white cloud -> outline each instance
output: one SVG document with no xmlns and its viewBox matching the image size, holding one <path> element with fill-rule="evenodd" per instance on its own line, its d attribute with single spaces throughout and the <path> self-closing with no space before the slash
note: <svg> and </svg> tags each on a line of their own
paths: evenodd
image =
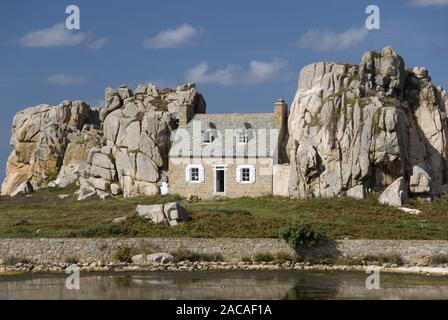
<svg viewBox="0 0 448 320">
<path fill-rule="evenodd" d="M 109 40 L 107 37 L 102 37 L 95 39 L 91 40 L 87 43 L 88 47 L 95 50 L 99 49 L 105 45 Z"/>
<path fill-rule="evenodd" d="M 20 41 L 21 44 L 26 47 L 53 47 L 72 46 L 76 46 L 82 43 L 86 38 L 86 33 L 77 33 L 67 30 L 63 23 L 59 23 L 51 27 L 35 31 L 28 33 L 21 38 Z"/>
<path fill-rule="evenodd" d="M 199 30 L 195 28 L 188 24 L 184 24 L 175 29 L 170 29 L 162 31 L 155 36 L 150 38 L 146 38 L 143 42 L 142 47 L 150 49 L 156 49 L 173 48 L 185 45 L 189 43 L 194 37 L 198 35 Z"/>
<path fill-rule="evenodd" d="M 274 59 L 270 62 L 257 61 L 255 60 L 251 61 L 248 68 L 243 68 L 236 65 L 228 65 L 224 68 L 208 74 L 208 64 L 204 62 L 187 71 L 185 77 L 187 81 L 199 83 L 211 83 L 224 85 L 241 84 L 254 84 L 268 81 L 279 80 L 283 80 L 287 78 L 288 74 L 285 69 L 287 64 L 285 61 L 278 59 Z"/>
<path fill-rule="evenodd" d="M 82 85 L 86 83 L 86 79 L 81 76 L 59 73 L 60 74 L 55 74 L 47 76 L 45 80 L 46 80 L 47 83 L 55 85 L 65 86 L 78 85 Z"/>
<path fill-rule="evenodd" d="M 433 6 L 443 6 L 448 5 L 448 0 L 410 0 L 410 4 L 413 5 L 422 7 Z"/>
<path fill-rule="evenodd" d="M 85 33 L 66 29 L 65 24 L 63 23 L 58 23 L 51 27 L 35 31 L 29 32 L 19 39 L 20 44 L 25 47 L 53 47 L 76 46 L 83 44 L 87 45 L 90 49 L 100 49 L 108 40 L 106 37 L 96 38 L 90 33 Z"/>
<path fill-rule="evenodd" d="M 340 33 L 336 33 L 332 31 L 326 30 L 321 30 L 311 29 L 306 32 L 301 38 L 298 43 L 300 47 L 317 51 L 322 51 L 341 50 L 349 48 L 358 44 L 362 42 L 368 35 L 368 30 L 364 26 L 360 28 L 352 28 L 346 31 Z"/>
</svg>

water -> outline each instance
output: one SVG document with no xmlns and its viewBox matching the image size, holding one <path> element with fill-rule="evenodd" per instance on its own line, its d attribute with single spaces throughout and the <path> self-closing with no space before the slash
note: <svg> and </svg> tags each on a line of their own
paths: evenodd
<svg viewBox="0 0 448 320">
<path fill-rule="evenodd" d="M 367 274 L 360 272 L 273 271 L 222 271 L 218 272 L 163 272 L 129 273 L 85 273 L 80 280 L 80 290 L 68 290 L 65 286 L 65 274 L 28 274 L 0 276 L 0 299 L 448 299 L 448 277 L 398 274 L 381 274 L 380 290 L 367 290 L 365 284 Z"/>
</svg>

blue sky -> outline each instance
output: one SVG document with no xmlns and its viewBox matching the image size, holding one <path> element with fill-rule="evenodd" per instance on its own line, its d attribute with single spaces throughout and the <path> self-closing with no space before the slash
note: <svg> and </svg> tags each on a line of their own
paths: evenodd
<svg viewBox="0 0 448 320">
<path fill-rule="evenodd" d="M 448 87 L 447 39 L 448 21 L 448 0 L 361 1 L 357 0 L 331 1 L 208 1 L 204 0 L 186 1 L 42 1 L 9 0 L 2 3 L 0 14 L 0 92 L 1 96 L 0 139 L 0 177 L 3 177 L 4 164 L 11 149 L 9 145 L 11 121 L 16 112 L 26 107 L 42 103 L 56 104 L 65 99 L 82 99 L 94 105 L 102 103 L 105 87 L 126 84 L 133 88 L 140 82 L 154 82 L 160 87 L 173 86 L 194 80 L 205 97 L 209 113 L 255 112 L 270 111 L 275 100 L 282 96 L 289 103 L 294 95 L 300 69 L 307 64 L 319 61 L 333 61 L 359 63 L 363 52 L 391 45 L 404 57 L 407 66 L 427 66 L 434 83 Z M 65 8 L 72 3 L 80 7 L 81 14 L 81 30 L 69 32 L 62 27 L 66 20 Z M 365 10 L 368 4 L 377 5 L 381 11 L 381 29 L 368 31 L 363 27 L 366 17 Z"/>
</svg>

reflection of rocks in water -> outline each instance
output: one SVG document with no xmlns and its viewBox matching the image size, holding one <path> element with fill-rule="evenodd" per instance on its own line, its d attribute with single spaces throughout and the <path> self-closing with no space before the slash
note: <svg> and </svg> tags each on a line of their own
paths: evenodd
<svg viewBox="0 0 448 320">
<path fill-rule="evenodd" d="M 288 292 L 284 299 L 292 300 L 315 299 L 330 299 L 335 298 L 339 286 L 342 281 L 344 281 L 343 278 L 331 272 L 325 273 L 298 272 L 294 279 L 294 287 L 290 290 Z"/>
<path fill-rule="evenodd" d="M 380 274 L 380 290 L 367 290 L 365 282 L 369 274 L 361 272 L 304 272 L 298 274 L 295 278 L 295 283 L 294 288 L 289 291 L 284 299 L 298 300 L 303 299 L 448 299 L 448 277 L 400 274 L 390 274 L 384 273 Z"/>
<path fill-rule="evenodd" d="M 365 284 L 365 280 L 368 275 L 360 273 L 360 278 L 356 281 L 345 281 L 338 289 L 337 298 L 342 299 L 346 298 L 371 299 L 397 300 L 402 299 L 448 299 L 448 277 L 444 276 L 407 275 L 405 274 L 388 274 L 382 273 L 380 276 L 380 289 L 376 290 L 367 290 Z"/>
<path fill-rule="evenodd" d="M 80 278 L 80 290 L 66 290 L 64 275 L 41 276 L 33 275 L 28 276 L 10 277 L 10 281 L 0 281 L 0 296 L 5 299 L 269 299 L 281 299 L 292 287 L 294 283 L 293 277 L 280 277 L 274 272 L 247 273 L 243 272 L 231 272 L 159 273 L 145 273 L 102 275 L 88 275 Z"/>
<path fill-rule="evenodd" d="M 44 275 L 30 274 L 15 276 L 0 276 L 0 299 L 7 299 L 268 299 L 344 299 L 349 298 L 372 299 L 448 299 L 448 277 L 432 277 L 416 275 L 394 274 L 381 274 L 381 290 L 366 290 L 365 281 L 368 275 L 361 272 L 321 272 L 299 271 L 223 271 L 221 272 L 155 272 L 141 273 L 85 274 L 80 279 L 80 290 L 66 290 L 65 285 L 66 274 Z"/>
</svg>

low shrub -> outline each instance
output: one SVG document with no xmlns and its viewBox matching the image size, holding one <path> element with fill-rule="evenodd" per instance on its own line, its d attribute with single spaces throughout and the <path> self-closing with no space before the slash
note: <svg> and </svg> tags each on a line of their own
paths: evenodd
<svg viewBox="0 0 448 320">
<path fill-rule="evenodd" d="M 363 265 L 363 263 L 362 259 L 358 258 L 342 257 L 338 257 L 335 263 L 335 264 L 339 265 L 356 266 Z"/>
<path fill-rule="evenodd" d="M 121 262 L 125 262 L 129 263 L 132 262 L 133 250 L 131 247 L 125 246 L 120 246 L 116 251 L 114 257 L 117 261 Z"/>
<path fill-rule="evenodd" d="M 172 253 L 172 254 L 175 258 L 176 263 L 177 262 L 183 261 L 196 262 L 214 262 L 223 261 L 223 256 L 219 253 L 212 253 L 208 254 L 202 253 L 198 253 L 187 250 L 183 250 L 181 249 Z"/>
<path fill-rule="evenodd" d="M 297 225 L 293 225 L 283 229 L 280 232 L 280 237 L 286 241 L 294 248 L 301 247 L 305 247 L 309 248 L 321 245 L 328 241 L 328 239 L 325 232 L 321 231 L 316 231 L 308 224 L 299 224 Z"/>
<path fill-rule="evenodd" d="M 444 264 L 448 263 L 448 255 L 446 254 L 436 254 L 438 255 L 431 256 L 429 260 L 430 265 L 437 265 Z"/>
<path fill-rule="evenodd" d="M 76 256 L 69 256 L 65 258 L 65 261 L 66 263 L 71 265 L 76 264 L 80 261 L 79 260 Z"/>
<path fill-rule="evenodd" d="M 364 256 L 363 260 L 367 262 L 378 262 L 383 264 L 386 263 L 399 265 L 403 265 L 403 263 L 404 263 L 402 258 L 399 254 L 395 253 L 387 253 L 389 254 L 373 255 L 368 255 Z"/>
<path fill-rule="evenodd" d="M 257 262 L 268 262 L 275 261 L 275 257 L 272 254 L 268 253 L 257 253 L 254 257 L 254 261 Z"/>
<path fill-rule="evenodd" d="M 288 262 L 286 261 L 295 262 L 300 262 L 302 261 L 302 257 L 298 254 L 296 254 L 292 255 L 287 253 L 281 252 L 280 252 L 275 255 L 275 261 L 281 263 Z"/>
<path fill-rule="evenodd" d="M 242 258 L 242 262 L 275 262 L 279 263 L 292 262 L 299 262 L 303 261 L 302 257 L 298 254 L 294 254 L 292 255 L 288 253 L 282 252 L 280 252 L 274 255 L 269 253 L 265 253 L 261 252 L 263 253 L 257 253 L 254 257 L 253 259 L 249 257 L 246 256 Z"/>
<path fill-rule="evenodd" d="M 30 263 L 30 260 L 25 258 L 14 256 L 7 256 L 3 261 L 3 265 L 9 266 L 13 266 L 19 263 L 27 264 Z"/>
</svg>

